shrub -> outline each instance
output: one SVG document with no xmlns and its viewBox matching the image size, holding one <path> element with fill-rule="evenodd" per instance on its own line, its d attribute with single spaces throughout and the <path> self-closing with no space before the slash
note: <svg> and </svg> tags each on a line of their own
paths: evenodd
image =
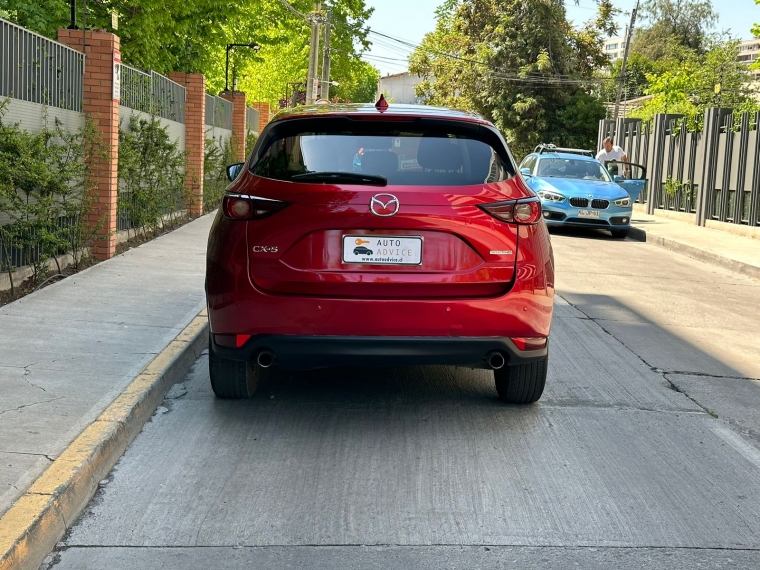
<svg viewBox="0 0 760 570">
<path fill-rule="evenodd" d="M 7 123 L 3 121 L 7 102 L 0 102 L 0 253 L 11 282 L 11 292 L 15 296 L 15 285 L 13 281 L 14 257 L 32 268 L 32 282 L 36 285 L 46 276 L 48 260 L 53 259 L 60 274 L 61 270 L 57 256 L 68 252 L 72 254 L 74 267 L 78 270 L 102 223 L 91 216 L 94 186 L 87 165 L 87 156 L 103 152 L 94 124 L 88 119 L 84 128 L 75 133 L 66 132 L 57 118 L 51 127 L 46 115 L 43 129 L 37 133 L 30 133 L 20 128 L 19 123 Z"/>
<path fill-rule="evenodd" d="M 225 141 L 221 139 L 210 138 L 205 140 L 204 169 L 203 204 L 204 213 L 212 211 L 219 207 L 222 197 L 229 182 L 226 172 L 226 167 L 235 161 L 230 137 Z"/>
<path fill-rule="evenodd" d="M 177 219 L 190 198 L 184 185 L 187 168 L 187 154 L 179 150 L 178 141 L 173 141 L 158 117 L 154 115 L 144 118 L 131 114 L 126 128 L 119 128 L 119 193 L 118 208 L 120 217 L 126 221 L 126 230 L 142 231 L 144 238 L 149 230 L 155 235 L 165 230 L 167 224 L 174 230 Z"/>
</svg>

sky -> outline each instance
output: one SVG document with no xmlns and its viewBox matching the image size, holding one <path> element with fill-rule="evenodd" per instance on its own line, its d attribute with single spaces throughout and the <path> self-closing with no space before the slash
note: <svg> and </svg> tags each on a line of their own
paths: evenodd
<svg viewBox="0 0 760 570">
<path fill-rule="evenodd" d="M 376 32 L 402 39 L 414 44 L 419 44 L 424 35 L 435 28 L 435 9 L 441 4 L 441 0 L 366 0 L 366 5 L 376 8 L 369 22 L 369 27 Z M 713 5 L 720 17 L 715 31 L 730 30 L 733 36 L 743 39 L 751 39 L 750 30 L 754 22 L 760 22 L 760 5 L 756 5 L 753 0 L 713 0 Z M 379 69 L 383 76 L 390 74 L 404 72 L 407 68 L 406 57 L 414 49 L 385 38 L 373 34 L 369 37 L 373 42 L 373 48 L 364 57 Z M 580 0 L 579 5 L 575 6 L 573 0 L 566 0 L 568 18 L 579 25 L 595 15 L 594 0 Z M 618 17 L 621 36 L 630 18 L 630 11 L 636 4 L 636 0 L 613 0 L 614 4 L 626 12 Z"/>
</svg>

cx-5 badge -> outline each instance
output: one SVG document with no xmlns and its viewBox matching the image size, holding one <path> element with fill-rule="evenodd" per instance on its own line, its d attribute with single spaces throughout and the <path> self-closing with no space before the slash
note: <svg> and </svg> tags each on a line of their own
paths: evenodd
<svg viewBox="0 0 760 570">
<path fill-rule="evenodd" d="M 378 194 L 373 196 L 370 203 L 370 211 L 375 215 L 381 217 L 389 217 L 398 213 L 400 205 L 398 200 L 394 195 L 388 194 Z"/>
</svg>

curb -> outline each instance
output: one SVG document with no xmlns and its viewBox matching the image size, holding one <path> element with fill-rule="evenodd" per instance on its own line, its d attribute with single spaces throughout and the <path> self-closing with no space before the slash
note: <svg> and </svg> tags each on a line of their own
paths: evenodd
<svg viewBox="0 0 760 570">
<path fill-rule="evenodd" d="M 72 525 L 98 489 L 99 482 L 104 479 L 160 404 L 169 388 L 181 379 L 207 346 L 208 323 L 205 308 L 172 342 L 149 363 L 121 394 L 107 407 L 105 411 L 78 436 L 0 519 L 0 570 L 37 570 L 68 528 Z"/>
<path fill-rule="evenodd" d="M 650 235 L 644 230 L 639 228 L 631 227 L 629 237 L 635 240 L 652 244 L 697 260 L 735 272 L 754 279 L 760 279 L 760 267 L 742 262 L 717 254 L 697 248 L 675 240 L 655 235 Z"/>
</svg>

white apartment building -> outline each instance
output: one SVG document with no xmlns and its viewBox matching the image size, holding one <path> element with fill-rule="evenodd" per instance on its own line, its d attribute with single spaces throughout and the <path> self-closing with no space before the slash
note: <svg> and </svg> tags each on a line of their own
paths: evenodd
<svg viewBox="0 0 760 570">
<path fill-rule="evenodd" d="M 628 36 L 623 36 L 621 37 L 615 37 L 605 40 L 603 47 L 604 53 L 608 55 L 612 63 L 616 62 L 618 60 L 623 58 L 626 44 L 628 41 Z"/>
<path fill-rule="evenodd" d="M 742 41 L 739 47 L 739 54 L 737 57 L 737 61 L 750 64 L 755 62 L 760 54 L 760 39 L 754 38 L 756 39 Z"/>
</svg>

